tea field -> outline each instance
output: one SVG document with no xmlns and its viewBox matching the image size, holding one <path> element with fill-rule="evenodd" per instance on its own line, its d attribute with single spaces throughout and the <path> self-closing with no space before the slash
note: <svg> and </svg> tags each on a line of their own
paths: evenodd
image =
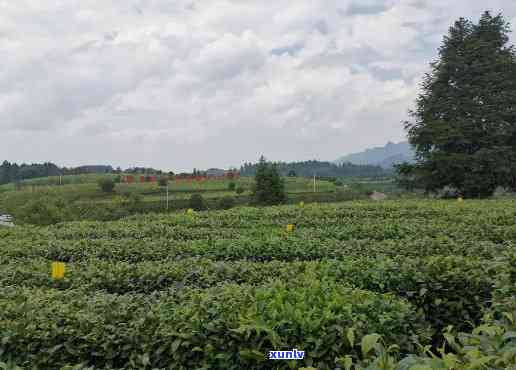
<svg viewBox="0 0 516 370">
<path fill-rule="evenodd" d="M 226 211 L 141 215 L 110 222 L 68 222 L 46 227 L 24 226 L 0 229 L 0 369 L 212 369 L 516 369 L 516 200 L 507 199 L 476 201 L 412 200 L 295 205 L 261 208 L 242 207 Z M 303 360 L 268 360 L 269 351 L 295 349 L 306 352 Z M 64 279 L 52 279 L 51 262 L 65 262 Z"/>
</svg>

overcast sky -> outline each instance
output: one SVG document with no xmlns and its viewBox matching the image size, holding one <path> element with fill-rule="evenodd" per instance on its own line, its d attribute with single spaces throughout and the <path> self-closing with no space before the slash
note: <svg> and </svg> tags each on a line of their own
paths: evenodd
<svg viewBox="0 0 516 370">
<path fill-rule="evenodd" d="M 270 0 L 0 0 L 0 160 L 35 162 L 52 161 L 60 165 L 111 164 L 124 167 L 137 165 L 176 170 L 198 168 L 238 166 L 245 161 L 255 161 L 262 154 L 273 160 L 333 160 L 344 154 L 405 139 L 402 123 L 417 94 L 420 81 L 449 26 L 461 15 L 476 21 L 487 6 L 495 13 L 502 12 L 511 23 L 516 24 L 516 1 L 506 0 Z"/>
</svg>

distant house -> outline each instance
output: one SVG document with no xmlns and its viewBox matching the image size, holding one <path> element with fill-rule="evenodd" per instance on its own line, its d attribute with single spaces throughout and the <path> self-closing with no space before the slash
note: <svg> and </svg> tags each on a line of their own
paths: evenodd
<svg viewBox="0 0 516 370">
<path fill-rule="evenodd" d="M 206 170 L 206 176 L 211 177 L 218 177 L 225 176 L 227 172 L 226 170 L 214 168 L 213 168 Z"/>
</svg>

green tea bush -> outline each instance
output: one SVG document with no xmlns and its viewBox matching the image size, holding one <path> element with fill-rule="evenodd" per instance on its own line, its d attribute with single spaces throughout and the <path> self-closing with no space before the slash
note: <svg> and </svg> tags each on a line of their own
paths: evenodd
<svg viewBox="0 0 516 370">
<path fill-rule="evenodd" d="M 349 355 L 345 355 L 336 359 L 336 363 L 347 369 L 362 370 L 469 370 L 478 369 L 508 370 L 516 368 L 516 342 L 515 338 L 516 326 L 515 321 L 506 320 L 495 323 L 482 325 L 467 333 L 454 333 L 450 329 L 444 332 L 445 342 L 433 353 L 428 346 L 421 346 L 419 353 L 404 356 L 400 356 L 398 346 L 388 344 L 381 335 L 375 334 L 367 335 L 362 338 L 362 358 L 355 358 Z"/>
<path fill-rule="evenodd" d="M 142 293 L 148 294 L 169 289 L 179 285 L 188 287 L 207 288 L 226 282 L 260 285 L 273 278 L 286 282 L 292 282 L 305 273 L 312 272 L 316 279 L 324 279 L 352 285 L 359 288 L 381 293 L 391 292 L 406 299 L 421 311 L 436 333 L 440 333 L 445 326 L 452 325 L 460 330 L 470 330 L 472 325 L 479 324 L 483 310 L 490 306 L 495 279 L 494 272 L 496 266 L 485 260 L 451 257 L 408 258 L 356 258 L 343 261 L 297 262 L 287 262 L 274 261 L 263 263 L 239 261 L 231 262 L 219 262 L 208 259 L 191 258 L 172 262 L 151 262 L 133 263 L 96 260 L 86 261 L 69 265 L 69 274 L 60 285 L 61 289 L 70 288 L 93 292 L 101 290 L 115 294 Z M 48 274 L 48 268 L 42 260 L 36 259 L 22 264 L 8 263 L 0 268 L 0 285 L 14 285 L 32 287 L 52 287 L 53 283 Z"/>
<path fill-rule="evenodd" d="M 201 211 L 206 209 L 206 205 L 203 196 L 200 194 L 192 194 L 190 198 L 189 204 L 190 208 L 196 211 Z"/>
<path fill-rule="evenodd" d="M 426 319 L 438 334 L 448 325 L 452 325 L 461 330 L 472 330 L 472 325 L 479 324 L 483 314 L 483 309 L 489 307 L 492 297 L 493 286 L 495 281 L 494 274 L 496 266 L 485 260 L 480 259 L 450 256 L 436 256 L 424 258 L 381 258 L 361 260 L 355 260 L 350 263 L 331 263 L 328 267 L 329 274 L 335 274 L 337 279 L 349 282 L 360 288 L 380 292 L 392 292 L 401 297 L 405 298 L 421 310 L 425 315 Z"/>
<path fill-rule="evenodd" d="M 207 290 L 177 290 L 154 296 L 97 294 L 93 296 L 84 295 L 79 291 L 45 291 L 4 288 L 0 297 L 0 354 L 10 354 L 17 364 L 45 369 L 80 363 L 101 368 L 164 368 L 174 364 L 174 368 L 193 368 L 208 367 L 214 369 L 271 368 L 266 358 L 268 351 L 289 348 L 301 348 L 306 351 L 305 364 L 330 369 L 335 357 L 344 351 L 359 354 L 358 346 L 348 333 L 351 329 L 358 342 L 365 333 L 377 332 L 398 343 L 403 351 L 414 350 L 414 341 L 428 339 L 428 330 L 422 318 L 411 305 L 391 295 L 381 295 L 349 288 L 333 283 L 308 279 L 294 284 L 271 282 L 260 287 L 227 284 Z"/>
<path fill-rule="evenodd" d="M 229 209 L 233 208 L 235 204 L 235 200 L 233 197 L 229 196 L 225 196 L 221 198 L 220 199 L 218 203 L 218 209 L 228 210 Z"/>
<path fill-rule="evenodd" d="M 507 199 L 483 201 L 407 200 L 376 203 L 367 200 L 325 205 L 307 202 L 303 208 L 296 205 L 193 213 L 148 214 L 158 202 L 141 202 L 136 215 L 112 222 L 63 222 L 43 227 L 24 225 L 0 230 L 0 367 L 32 369 L 92 369 L 257 369 L 313 367 L 319 369 L 423 369 L 430 368 L 471 369 L 511 369 L 514 361 L 514 327 L 507 324 L 516 317 L 516 226 L 516 200 Z M 115 206 L 84 203 L 60 207 L 106 219 L 128 209 L 128 201 L 120 198 Z M 307 361 L 294 363 L 265 361 L 268 350 L 291 349 L 295 346 L 307 352 Z M 52 260 L 66 262 L 65 279 L 53 282 L 49 273 Z M 9 207 L 19 211 L 24 205 L 21 199 L 4 207 L 18 219 Z M 209 208 L 217 208 L 217 198 L 206 198 Z M 294 232 L 286 233 L 285 227 L 289 222 L 296 225 Z M 189 198 L 184 198 L 180 207 L 189 207 Z M 471 326 L 481 323 L 480 329 L 471 332 Z"/>
<path fill-rule="evenodd" d="M 102 178 L 98 180 L 98 184 L 103 193 L 111 193 L 114 191 L 116 184 L 114 180 L 110 178 Z"/>
<path fill-rule="evenodd" d="M 41 225 L 43 226 L 57 223 L 63 220 L 66 210 L 64 204 L 60 203 L 61 208 L 52 200 L 44 197 L 42 198 L 31 201 L 24 206 L 15 211 L 16 220 L 25 223 L 36 225 Z"/>
<path fill-rule="evenodd" d="M 346 188 L 341 187 L 335 191 L 335 197 L 336 201 L 351 201 L 362 200 L 367 199 L 367 191 L 357 186 L 347 186 L 349 187 L 344 187 Z"/>
</svg>

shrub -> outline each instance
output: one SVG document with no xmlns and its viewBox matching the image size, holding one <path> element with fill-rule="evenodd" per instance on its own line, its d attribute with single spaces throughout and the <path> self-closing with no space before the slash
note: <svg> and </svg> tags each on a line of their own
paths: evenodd
<svg viewBox="0 0 516 370">
<path fill-rule="evenodd" d="M 406 369 L 414 369 L 424 370 L 428 369 L 443 370 L 453 369 L 458 370 L 485 369 L 515 369 L 516 361 L 516 345 L 515 338 L 516 322 L 511 320 L 512 314 L 507 312 L 506 319 L 487 323 L 477 327 L 470 333 L 461 333 L 457 334 L 448 329 L 442 334 L 446 339 L 445 344 L 437 349 L 437 355 L 426 348 L 421 348 L 418 354 L 400 356 L 397 346 L 390 346 L 381 335 L 375 334 L 368 335 L 362 338 L 362 357 L 357 361 L 350 356 L 341 356 L 336 360 L 345 368 L 350 368 L 352 363 L 355 370 Z"/>
<path fill-rule="evenodd" d="M 103 193 L 112 193 L 114 190 L 116 185 L 114 181 L 112 179 L 108 178 L 103 178 L 98 180 L 98 184 Z"/>
<path fill-rule="evenodd" d="M 236 189 L 236 183 L 232 181 L 230 182 L 229 182 L 228 186 L 228 190 L 233 191 Z"/>
<path fill-rule="evenodd" d="M 129 193 L 128 199 L 127 206 L 129 210 L 133 212 L 137 211 L 141 207 L 142 203 L 142 196 L 139 194 L 135 193 L 131 193 L 130 195 Z"/>
<path fill-rule="evenodd" d="M 225 210 L 233 208 L 235 204 L 235 200 L 233 197 L 227 196 L 223 196 L 218 202 L 218 207 L 219 209 L 223 209 Z"/>
<path fill-rule="evenodd" d="M 449 324 L 460 330 L 471 330 L 471 324 L 479 324 L 482 316 L 482 309 L 486 308 L 491 300 L 491 293 L 493 281 L 491 276 L 493 268 L 487 261 L 470 257 L 450 256 L 441 256 L 422 258 L 408 258 L 399 256 L 394 259 L 389 258 L 363 259 L 346 262 L 331 263 L 328 273 L 335 274 L 336 278 L 350 283 L 359 288 L 379 292 L 392 292 L 405 298 L 424 313 L 428 321 L 437 333 Z M 321 274 L 325 270 L 321 266 Z"/>
<path fill-rule="evenodd" d="M 20 211 L 16 212 L 16 218 L 22 222 L 37 225 L 50 225 L 59 222 L 63 219 L 63 210 L 60 210 L 51 199 L 43 198 L 31 201 L 22 207 Z"/>
<path fill-rule="evenodd" d="M 194 210 L 197 211 L 201 211 L 206 209 L 206 205 L 204 199 L 201 194 L 192 194 L 189 201 L 189 207 Z"/>
<path fill-rule="evenodd" d="M 245 192 L 245 189 L 241 186 L 240 186 L 236 188 L 236 193 L 240 195 L 241 194 Z"/>
<path fill-rule="evenodd" d="M 339 201 L 345 201 L 362 200 L 367 198 L 367 192 L 364 190 L 360 188 L 352 187 L 347 187 L 349 188 L 342 189 L 342 188 L 337 190 L 335 194 L 336 200 Z"/>
</svg>

